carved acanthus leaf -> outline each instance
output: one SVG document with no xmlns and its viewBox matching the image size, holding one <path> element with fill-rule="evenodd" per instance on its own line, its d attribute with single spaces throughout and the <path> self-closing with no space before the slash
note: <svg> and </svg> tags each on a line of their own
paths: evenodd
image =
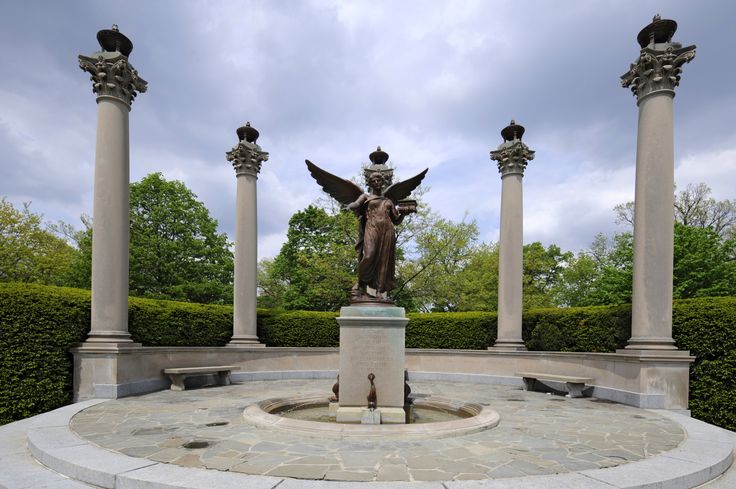
<svg viewBox="0 0 736 489">
<path fill-rule="evenodd" d="M 695 56 L 695 46 L 690 46 L 683 48 L 677 48 L 672 45 L 665 50 L 657 50 L 647 46 L 641 50 L 640 56 L 635 63 L 631 64 L 629 71 L 621 76 L 621 86 L 630 88 L 633 94 L 639 98 L 659 90 L 672 90 L 679 85 L 683 65 L 691 61 Z"/>
<path fill-rule="evenodd" d="M 130 105 L 138 93 L 144 93 L 147 89 L 147 82 L 141 78 L 125 56 L 121 55 L 111 58 L 100 55 L 95 58 L 79 55 L 79 65 L 82 70 L 90 73 L 93 84 L 93 92 L 99 96 L 109 96 L 117 98 Z"/>
<path fill-rule="evenodd" d="M 260 146 L 254 143 L 250 143 L 246 141 L 241 141 L 230 151 L 226 152 L 226 159 L 231 162 L 236 172 L 236 176 L 245 174 L 255 176 L 260 172 L 262 162 L 267 161 L 269 157 L 269 153 L 262 150 Z"/>
<path fill-rule="evenodd" d="M 497 162 L 499 171 L 502 177 L 509 174 L 523 174 L 528 162 L 534 159 L 535 152 L 531 150 L 520 140 L 516 140 L 504 144 L 497 150 L 489 152 L 491 159 Z"/>
</svg>

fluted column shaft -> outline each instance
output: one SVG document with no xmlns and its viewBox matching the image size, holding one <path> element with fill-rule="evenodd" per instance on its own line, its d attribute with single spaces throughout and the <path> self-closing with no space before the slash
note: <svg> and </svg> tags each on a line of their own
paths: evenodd
<svg viewBox="0 0 736 489">
<path fill-rule="evenodd" d="M 500 224 L 499 255 L 498 300 L 498 337 L 493 347 L 501 348 L 524 349 L 524 344 L 522 338 L 522 287 L 523 265 L 523 215 L 522 174 L 514 173 L 502 177 L 501 215 Z"/>
<path fill-rule="evenodd" d="M 661 91 L 652 94 L 640 101 L 636 162 L 632 314 L 632 336 L 626 348 L 657 349 L 675 349 L 672 334 L 673 250 L 674 234 L 674 153 L 673 130 L 673 91 Z"/>
<path fill-rule="evenodd" d="M 128 330 L 129 220 L 129 113 L 131 104 L 137 93 L 146 91 L 147 84 L 127 60 L 133 44 L 114 27 L 112 31 L 99 31 L 98 38 L 103 50 L 88 56 L 79 55 L 80 68 L 89 73 L 98 103 L 93 209 L 91 328 L 86 342 L 98 345 L 132 345 Z"/>
<path fill-rule="evenodd" d="M 257 188 L 256 184 L 257 178 L 253 175 L 242 174 L 237 177 L 237 194 L 236 198 L 237 206 L 235 251 L 234 262 L 235 266 L 234 289 L 234 312 L 233 335 L 231 343 L 258 343 L 256 327 L 257 271 Z"/>
<path fill-rule="evenodd" d="M 93 207 L 92 276 L 91 330 L 87 342 L 131 342 L 128 329 L 129 249 L 129 131 L 128 118 L 130 107 L 114 97 L 99 97 L 98 102 L 98 112 Z"/>
<path fill-rule="evenodd" d="M 524 171 L 529 161 L 534 158 L 534 151 L 530 150 L 521 140 L 525 128 L 513 122 L 501 131 L 504 141 L 497 150 L 490 152 L 491 159 L 497 162 L 502 181 L 499 249 L 497 339 L 492 349 L 509 350 L 526 350 L 522 337 L 523 275 L 523 198 L 522 183 Z"/>
<path fill-rule="evenodd" d="M 257 177 L 263 161 L 268 160 L 268 153 L 263 151 L 255 142 L 259 133 L 249 123 L 237 130 L 240 141 L 232 150 L 226 153 L 227 160 L 231 161 L 236 172 L 237 183 L 236 192 L 236 220 L 234 266 L 234 294 L 233 335 L 228 346 L 264 346 L 259 341 L 257 334 Z"/>
<path fill-rule="evenodd" d="M 681 76 L 682 66 L 695 58 L 695 46 L 684 47 L 671 39 L 677 28 L 676 22 L 655 16 L 654 20 L 639 33 L 640 55 L 621 78 L 623 86 L 630 88 L 636 97 L 639 109 L 636 158 L 633 277 L 632 292 L 632 335 L 626 348 L 637 350 L 676 350 L 672 336 L 673 249 L 674 241 L 674 166 L 673 99 Z"/>
</svg>

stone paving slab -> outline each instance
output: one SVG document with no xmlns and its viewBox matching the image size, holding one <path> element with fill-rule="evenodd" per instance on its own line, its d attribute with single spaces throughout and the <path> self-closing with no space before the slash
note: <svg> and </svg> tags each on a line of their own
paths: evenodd
<svg viewBox="0 0 736 489">
<path fill-rule="evenodd" d="M 676 448 L 685 438 L 680 425 L 669 418 L 654 412 L 588 398 L 572 399 L 521 390 L 517 387 L 433 382 L 411 382 L 413 392 L 425 397 L 439 396 L 487 405 L 499 412 L 501 421 L 497 428 L 455 437 L 421 440 L 404 439 L 340 440 L 274 430 L 249 424 L 242 416 L 244 408 L 264 399 L 276 397 L 312 396 L 322 391 L 327 398 L 331 391 L 331 379 L 247 382 L 239 385 L 179 392 L 163 391 L 138 397 L 119 399 L 92 406 L 74 416 L 70 427 L 81 437 L 107 449 L 170 464 L 278 477 L 343 481 L 407 481 L 411 482 L 492 479 L 546 475 L 606 468 L 641 460 Z"/>
<path fill-rule="evenodd" d="M 71 478 L 104 488 L 113 489 L 115 484 L 116 475 L 125 472 L 155 464 L 151 460 L 129 457 L 99 449 L 89 444 L 43 450 L 36 446 L 30 445 L 31 452 L 35 458 L 46 466 L 57 472 L 67 475 Z"/>
<path fill-rule="evenodd" d="M 114 473 L 114 488 L 136 489 L 205 489 L 222 487 L 268 489 L 441 489 L 582 488 L 598 489 L 623 488 L 666 488 L 691 487 L 704 482 L 731 463 L 733 452 L 724 453 L 729 448 L 736 448 L 736 434 L 681 415 L 666 412 L 635 410 L 641 416 L 648 414 L 673 421 L 685 436 L 684 442 L 676 448 L 632 463 L 621 463 L 612 468 L 547 475 L 526 476 L 513 473 L 528 465 L 529 454 L 517 447 L 513 451 L 515 464 L 507 463 L 496 467 L 492 472 L 507 474 L 502 479 L 464 480 L 477 474 L 461 473 L 453 481 L 433 482 L 405 481 L 410 470 L 408 461 L 400 456 L 389 456 L 390 463 L 380 466 L 388 469 L 405 468 L 403 479 L 396 477 L 393 482 L 368 482 L 333 480 L 310 480 L 261 476 L 247 476 L 236 471 L 208 470 L 201 468 L 187 468 L 168 463 L 153 462 L 146 467 Z M 64 408 L 64 414 L 53 412 L 0 427 L 0 461 L 0 488 L 43 488 L 78 489 L 92 487 L 52 471 L 37 463 L 26 450 L 23 433 L 35 438 L 39 446 L 54 447 L 70 443 L 74 446 L 48 449 L 49 451 L 77 450 L 86 446 L 76 444 L 76 437 L 70 431 L 65 433 L 57 426 L 85 405 L 77 404 Z M 186 460 L 227 460 L 237 456 L 244 446 L 283 450 L 287 447 L 301 458 L 295 460 L 305 465 L 330 465 L 325 474 L 333 473 L 337 479 L 352 472 L 336 466 L 331 456 L 311 454 L 320 440 L 292 442 L 288 440 L 265 441 L 252 434 L 244 433 L 236 440 L 227 440 L 217 455 L 210 457 L 187 455 Z M 451 448 L 453 456 L 475 457 L 474 463 L 486 462 L 489 455 L 497 454 L 502 444 L 483 446 L 477 443 Z M 87 444 L 85 449 L 67 460 L 71 464 L 85 466 L 100 458 L 132 458 Z M 736 485 L 736 468 L 731 467 L 724 475 L 701 487 L 705 489 L 733 489 Z M 143 423 L 137 436 L 143 437 L 173 433 L 165 429 Z M 426 440 L 419 443 L 428 451 L 440 449 L 447 440 Z M 345 443 L 344 449 L 349 453 L 368 452 L 364 444 Z M 541 438 L 534 446 L 534 450 L 550 450 L 555 444 Z M 624 446 L 614 449 L 609 454 L 627 455 L 632 440 L 625 440 Z M 100 419 L 88 424 L 102 437 L 103 431 Z M 247 454 L 235 468 L 253 466 L 247 462 L 255 455 Z M 40 443 L 37 438 L 44 434 L 45 426 L 54 439 Z M 173 435 L 165 445 L 175 448 L 180 445 L 180 439 Z M 571 444 L 576 437 L 557 433 L 559 438 Z M 121 426 L 133 427 L 137 424 L 132 419 L 119 421 Z M 128 443 L 110 436 L 108 442 L 124 446 Z M 417 468 L 417 471 L 442 471 L 442 466 L 433 469 Z M 643 477 L 626 477 L 641 469 Z M 370 469 L 364 466 L 358 475 L 363 477 Z M 152 446 L 141 443 L 134 447 L 140 450 Z M 228 425 L 209 426 L 205 428 L 219 430 Z M 469 470 L 475 466 L 466 462 L 461 469 Z M 419 448 L 407 442 L 401 449 Z M 581 458 L 585 455 L 573 450 L 565 450 Z M 668 436 L 661 433 L 654 437 L 666 441 Z M 216 416 L 222 416 L 223 412 L 216 409 Z M 268 456 L 266 452 L 254 456 Z"/>
<path fill-rule="evenodd" d="M 89 489 L 91 486 L 75 480 L 70 479 L 63 475 L 46 468 L 25 453 L 0 456 L 0 488 L 17 489 L 43 489 L 47 488 L 60 489 Z"/>
<path fill-rule="evenodd" d="M 249 476 L 234 473 L 217 471 L 206 471 L 165 464 L 157 464 L 117 475 L 115 489 L 169 489 L 173 487 L 184 489 L 196 489 L 200 488 L 217 489 L 232 489 L 236 488 L 259 489 L 273 489 L 284 479 L 259 476 Z"/>
<path fill-rule="evenodd" d="M 523 479 L 518 478 L 480 481 L 468 481 L 462 482 L 458 481 L 448 482 L 445 483 L 445 489 L 613 489 L 619 487 L 575 473 L 561 474 L 553 478 L 547 477 L 531 477 Z"/>
</svg>

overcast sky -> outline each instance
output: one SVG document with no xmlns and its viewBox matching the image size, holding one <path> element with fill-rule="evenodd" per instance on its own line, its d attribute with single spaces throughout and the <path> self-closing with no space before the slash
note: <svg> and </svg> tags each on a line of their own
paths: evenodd
<svg viewBox="0 0 736 489">
<path fill-rule="evenodd" d="M 612 233 L 624 229 L 614 223 L 613 205 L 633 199 L 637 114 L 635 97 L 618 80 L 638 55 L 637 33 L 658 13 L 679 23 L 674 41 L 697 45 L 696 59 L 685 67 L 675 101 L 675 174 L 678 187 L 705 181 L 718 199 L 736 198 L 736 96 L 734 76 L 736 2 L 728 1 L 401 1 L 268 1 L 234 2 L 135 1 L 117 2 L 96 0 L 88 2 L 4 1 L 0 6 L 0 194 L 17 205 L 31 200 L 31 210 L 81 227 L 80 214 L 91 214 L 97 108 L 88 75 L 79 69 L 76 55 L 97 52 L 96 32 L 115 23 L 135 43 L 130 61 L 150 86 L 134 101 L 130 119 L 131 179 L 135 181 L 154 171 L 185 182 L 200 198 L 232 239 L 234 232 L 236 175 L 224 154 L 237 143 L 236 128 L 248 121 L 262 133 L 258 143 L 271 154 L 258 179 L 259 257 L 275 256 L 285 238 L 289 217 L 322 195 L 304 166 L 305 157 L 337 175 L 353 177 L 378 144 L 389 153 L 400 180 L 428 167 L 426 200 L 441 216 L 458 221 L 465 216 L 477 220 L 483 241 L 497 241 L 501 180 L 488 152 L 501 144 L 500 131 L 512 118 L 526 127 L 524 141 L 537 153 L 524 175 L 524 242 L 558 243 L 564 250 L 586 249 L 597 232 Z"/>
</svg>

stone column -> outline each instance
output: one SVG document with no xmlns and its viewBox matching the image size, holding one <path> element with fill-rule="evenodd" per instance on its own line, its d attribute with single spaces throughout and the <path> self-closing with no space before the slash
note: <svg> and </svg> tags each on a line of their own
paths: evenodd
<svg viewBox="0 0 736 489">
<path fill-rule="evenodd" d="M 674 89 L 679 83 L 682 65 L 692 60 L 695 55 L 695 46 L 684 47 L 671 39 L 677 28 L 676 22 L 662 19 L 658 16 L 638 34 L 638 39 L 641 49 L 639 58 L 621 78 L 623 87 L 629 87 L 637 98 L 639 110 L 636 163 L 632 316 L 632 335 L 626 349 L 676 350 L 672 336 L 672 300 L 674 209 L 674 170 L 673 107 Z"/>
<path fill-rule="evenodd" d="M 497 339 L 492 349 L 507 350 L 526 350 L 522 337 L 522 293 L 523 259 L 523 207 L 522 184 L 523 173 L 529 161 L 534 158 L 534 153 L 521 141 L 524 131 L 523 126 L 517 124 L 512 120 L 509 126 L 503 129 L 501 133 L 504 141 L 497 150 L 490 152 L 491 159 L 497 162 L 502 181 L 501 215 L 499 249 L 498 320 L 498 332 Z"/>
<path fill-rule="evenodd" d="M 234 303 L 233 336 L 228 346 L 264 346 L 258 341 L 256 317 L 257 283 L 257 176 L 261 168 L 262 161 L 268 161 L 268 153 L 263 151 L 256 142 L 260 133 L 248 123 L 237 130 L 239 142 L 232 150 L 226 153 L 227 160 L 232 162 L 237 177 L 236 204 L 236 229 L 234 267 L 235 271 L 234 284 Z"/>
<path fill-rule="evenodd" d="M 133 47 L 130 40 L 118 31 L 117 26 L 113 25 L 112 29 L 98 31 L 97 38 L 102 50 L 89 56 L 79 55 L 79 67 L 90 74 L 98 106 L 93 206 L 92 279 L 91 330 L 86 343 L 118 345 L 132 345 L 128 329 L 129 204 L 129 113 L 131 104 L 137 93 L 146 91 L 147 82 L 138 76 L 137 72 L 127 60 Z"/>
</svg>

